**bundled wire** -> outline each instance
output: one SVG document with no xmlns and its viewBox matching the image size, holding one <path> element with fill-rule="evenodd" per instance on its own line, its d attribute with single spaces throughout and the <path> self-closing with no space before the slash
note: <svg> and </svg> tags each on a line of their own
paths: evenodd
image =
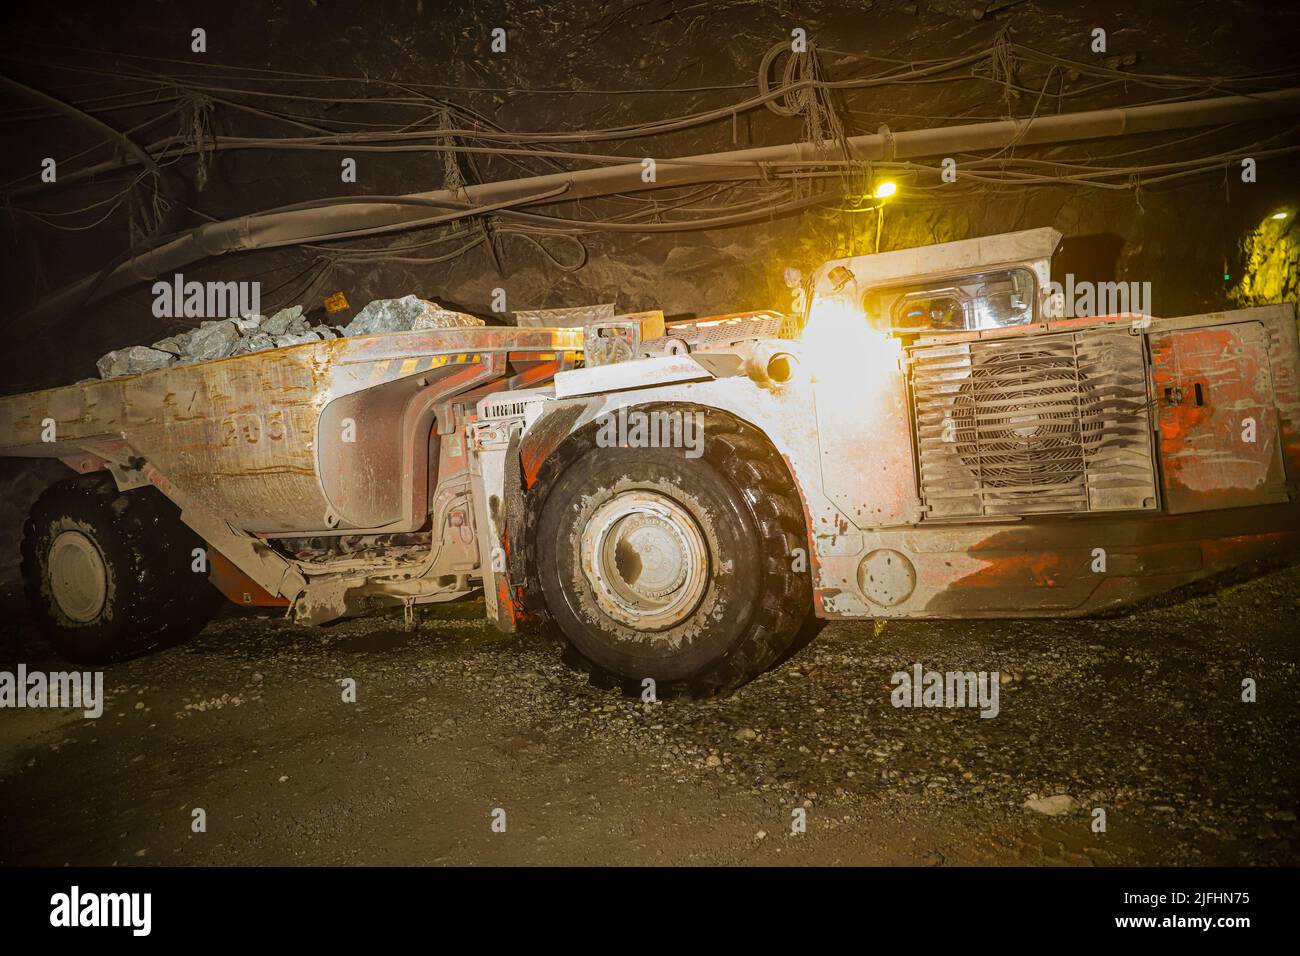
<svg viewBox="0 0 1300 956">
<path fill-rule="evenodd" d="M 202 192 L 219 153 L 226 150 L 325 151 L 441 154 L 443 186 L 462 190 L 478 159 L 510 165 L 531 176 L 583 165 L 638 162 L 646 149 L 597 151 L 593 143 L 624 144 L 724 122 L 755 109 L 802 122 L 803 141 L 814 144 L 815 159 L 764 169 L 760 180 L 720 169 L 718 181 L 660 197 L 612 196 L 561 215 L 540 210 L 441 203 L 435 214 L 400 225 L 405 230 L 450 229 L 449 235 L 379 249 L 351 244 L 384 228 L 310 237 L 300 245 L 330 265 L 384 260 L 425 265 L 449 261 L 499 239 L 522 241 L 562 269 L 579 268 L 587 256 L 582 236 L 604 232 L 667 232 L 718 228 L 769 219 L 836 202 L 860 202 L 876 171 L 889 170 L 915 178 L 903 201 L 925 203 L 937 170 L 924 164 L 884 162 L 865 167 L 849 153 L 850 119 L 863 113 L 837 104 L 837 99 L 883 88 L 982 81 L 995 84 L 1007 109 L 1018 94 L 1033 94 L 1032 118 L 1049 98 L 1090 96 L 1127 84 L 1158 91 L 1164 103 L 1207 91 L 1249 93 L 1300 77 L 1296 68 L 1227 77 L 1204 77 L 1140 72 L 1069 60 L 1015 42 L 1004 27 L 990 44 L 953 57 L 915 61 L 828 50 L 844 58 L 838 67 L 866 66 L 863 74 L 828 78 L 815 45 L 796 53 L 784 42 L 764 52 L 753 82 L 656 92 L 747 93 L 729 104 L 637 123 L 582 130 L 508 130 L 466 104 L 431 93 L 454 88 L 464 96 L 492 88 L 409 84 L 374 78 L 218 66 L 206 74 L 163 75 L 145 64 L 178 64 L 186 61 L 123 55 L 134 66 L 108 70 L 85 60 L 40 65 L 95 80 L 63 89 L 90 92 L 71 108 L 103 114 L 150 112 L 119 137 L 132 137 L 170 120 L 177 132 L 122 154 L 102 159 L 102 143 L 64 159 L 57 186 L 101 185 L 108 174 L 126 173 L 130 180 L 110 195 L 73 209 L 25 208 L 14 203 L 37 192 L 29 180 L 6 183 L 0 193 L 13 212 L 57 229 L 84 231 L 106 224 L 125 209 L 131 247 L 154 245 L 169 208 L 159 170 L 186 160 Z M 1053 185 L 1132 190 L 1178 181 L 1218 168 L 1238 150 L 1218 150 L 1190 159 L 1108 165 L 1083 157 L 1051 160 L 1017 156 L 1014 141 L 996 152 L 961 157 L 962 183 L 945 185 L 947 199 L 963 197 L 979 186 L 1016 189 Z M 0 110 L 0 122 L 30 122 L 61 114 L 51 102 Z M 223 128 L 252 121 L 284 128 L 284 135 L 213 135 L 220 116 Z M 1112 159 L 1129 158 L 1223 132 L 1222 127 L 1112 155 Z M 1295 152 L 1292 129 L 1253 147 L 1259 157 Z M 350 202 L 411 202 L 401 197 L 372 196 L 325 200 L 320 205 Z M 611 91 L 556 89 L 524 92 L 558 97 Z M 558 257 L 545 242 L 563 242 L 575 249 L 573 257 Z M 330 103 L 329 117 L 302 111 L 324 99 Z M 126 91 L 103 92 L 104 79 L 130 86 Z M 1096 81 L 1065 90 L 1065 76 Z M 0 57 L 15 63 L 33 63 L 26 57 L 7 52 Z M 927 114 L 905 114 L 927 122 L 954 118 Z M 455 243 L 450 251 L 422 252 L 447 240 Z M 468 233 L 458 225 L 472 220 L 479 228 Z"/>
</svg>

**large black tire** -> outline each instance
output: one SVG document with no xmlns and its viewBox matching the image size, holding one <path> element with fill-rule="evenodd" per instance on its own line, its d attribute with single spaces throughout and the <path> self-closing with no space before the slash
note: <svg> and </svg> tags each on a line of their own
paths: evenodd
<svg viewBox="0 0 1300 956">
<path fill-rule="evenodd" d="M 549 486 L 536 524 L 534 573 L 551 623 L 567 646 L 567 660 L 590 673 L 595 683 L 641 694 L 645 678 L 653 678 L 658 696 L 707 696 L 736 689 L 776 664 L 793 646 L 811 609 L 811 583 L 796 550 L 807 548 L 805 525 L 791 477 L 770 445 L 756 431 L 719 411 L 686 407 L 705 414 L 703 457 L 687 459 L 682 449 L 598 447 L 592 432 L 573 438 L 586 444 Z"/>
<path fill-rule="evenodd" d="M 111 476 L 101 472 L 62 481 L 50 486 L 33 505 L 25 526 L 22 547 L 22 569 L 27 596 L 39 627 L 61 656 L 77 664 L 105 664 L 181 642 L 197 634 L 215 613 L 223 599 L 203 573 L 192 570 L 193 550 L 204 543 L 180 521 L 178 509 L 152 486 L 119 493 Z"/>
</svg>

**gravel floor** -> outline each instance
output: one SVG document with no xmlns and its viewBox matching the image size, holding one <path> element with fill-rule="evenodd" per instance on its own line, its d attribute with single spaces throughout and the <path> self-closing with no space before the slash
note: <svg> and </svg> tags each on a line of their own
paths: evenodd
<svg viewBox="0 0 1300 956">
<path fill-rule="evenodd" d="M 233 610 L 183 647 L 113 667 L 107 673 L 108 706 L 99 721 L 49 710 L 0 711 L 0 799 L 5 807 L 0 864 L 844 863 L 869 864 L 1295 864 L 1300 858 L 1296 816 L 1299 707 L 1295 618 L 1300 611 L 1300 567 L 1131 615 L 1103 620 L 832 624 L 795 659 L 726 700 L 645 704 L 598 690 L 560 663 L 553 647 L 540 636 L 500 636 L 483 621 L 481 601 L 428 609 L 412 631 L 391 615 L 311 630 Z M 1003 677 L 999 715 L 982 720 L 976 710 L 894 708 L 890 675 L 918 663 L 933 670 L 998 671 Z M 66 669 L 35 638 L 11 592 L 4 659 L 46 669 Z M 1069 810 L 1051 817 L 1024 804 L 1060 794 Z M 1242 679 L 1256 680 L 1258 702 L 1241 702 Z M 1106 832 L 1093 832 L 1095 807 L 1106 811 Z M 347 678 L 356 681 L 356 703 L 342 700 Z M 206 832 L 194 832 L 194 808 L 206 814 Z M 807 832 L 791 832 L 801 807 Z"/>
</svg>

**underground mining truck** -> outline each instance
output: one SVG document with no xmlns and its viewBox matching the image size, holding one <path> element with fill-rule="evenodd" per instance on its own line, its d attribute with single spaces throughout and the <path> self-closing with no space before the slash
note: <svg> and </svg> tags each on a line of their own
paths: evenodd
<svg viewBox="0 0 1300 956">
<path fill-rule="evenodd" d="M 559 309 L 556 327 L 479 327 L 390 333 L 326 341 L 0 399 L 0 453 L 61 459 L 74 473 L 35 502 L 22 545 L 26 586 L 39 623 L 59 651 L 76 662 L 107 662 L 187 638 L 205 625 L 218 591 L 239 605 L 285 608 L 297 621 L 315 625 L 378 608 L 454 600 L 482 588 L 488 615 L 504 631 L 539 622 L 560 637 L 572 661 L 608 684 L 699 694 L 731 690 L 785 659 L 827 618 L 1062 617 L 1118 607 L 1249 561 L 1294 557 L 1300 544 L 1300 368 L 1293 308 L 1279 305 L 1164 320 L 1129 310 L 1119 285 L 1098 289 L 1102 315 L 1078 316 L 1049 272 L 1059 233 L 1040 229 L 831 261 L 806 280 L 806 315 L 753 312 L 665 325 L 661 312 L 617 315 Z"/>
</svg>

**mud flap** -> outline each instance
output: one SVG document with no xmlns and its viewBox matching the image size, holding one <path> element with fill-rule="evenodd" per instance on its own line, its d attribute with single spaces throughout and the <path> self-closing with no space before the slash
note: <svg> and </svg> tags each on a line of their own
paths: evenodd
<svg viewBox="0 0 1300 956">
<path fill-rule="evenodd" d="M 523 579 L 512 575 L 510 552 L 523 550 L 511 547 L 511 529 L 507 511 L 518 508 L 518 501 L 521 497 L 519 473 L 518 431 L 508 432 L 495 423 L 480 423 L 470 427 L 471 451 L 470 466 L 476 528 L 487 618 L 504 633 L 514 633 L 521 624 L 518 603 L 511 581 Z M 506 505 L 513 496 L 517 504 Z"/>
</svg>

